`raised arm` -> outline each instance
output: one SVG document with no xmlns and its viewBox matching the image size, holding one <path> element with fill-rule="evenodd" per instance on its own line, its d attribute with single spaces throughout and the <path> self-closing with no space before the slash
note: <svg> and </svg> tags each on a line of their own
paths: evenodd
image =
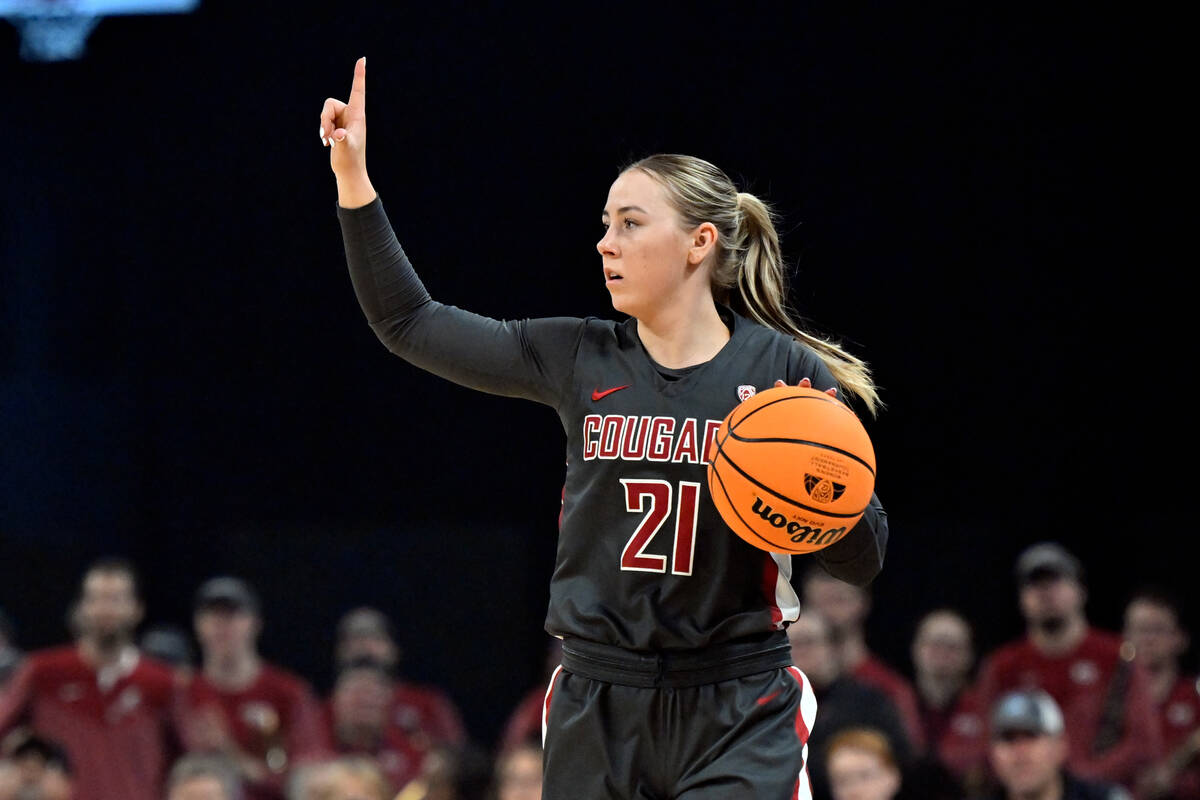
<svg viewBox="0 0 1200 800">
<path fill-rule="evenodd" d="M 358 300 L 372 329 L 389 350 L 417 366 L 465 386 L 496 394 L 523 397 L 555 406 L 567 390 L 584 320 L 563 318 L 502 322 L 432 301 L 400 245 L 366 170 L 366 59 L 357 61 L 348 103 L 328 98 L 321 112 L 321 140 L 330 150 L 330 162 L 337 181 L 338 207 L 348 266 Z"/>
</svg>

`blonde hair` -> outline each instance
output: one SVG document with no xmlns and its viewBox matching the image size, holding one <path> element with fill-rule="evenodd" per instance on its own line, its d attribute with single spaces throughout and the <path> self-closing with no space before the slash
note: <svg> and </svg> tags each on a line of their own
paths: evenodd
<svg viewBox="0 0 1200 800">
<path fill-rule="evenodd" d="M 757 197 L 737 190 L 730 178 L 713 164 L 692 156 L 672 154 L 656 154 L 634 162 L 621 171 L 640 170 L 659 182 L 688 229 L 709 221 L 718 231 L 716 258 L 712 272 L 713 297 L 755 322 L 796 338 L 814 350 L 828 368 L 841 388 L 861 401 L 873 416 L 882 405 L 867 364 L 833 341 L 806 330 L 787 308 L 788 287 L 778 236 L 770 208 Z"/>
<path fill-rule="evenodd" d="M 858 750 L 873 755 L 885 766 L 894 769 L 898 769 L 898 762 L 894 752 L 887 738 L 880 732 L 871 728 L 848 728 L 835 735 L 827 745 L 825 759 L 827 763 L 832 760 L 835 753 L 842 749 Z"/>
</svg>

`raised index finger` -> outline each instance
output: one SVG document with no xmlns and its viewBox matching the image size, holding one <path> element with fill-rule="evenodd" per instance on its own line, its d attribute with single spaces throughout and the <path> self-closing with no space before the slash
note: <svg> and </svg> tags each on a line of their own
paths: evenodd
<svg viewBox="0 0 1200 800">
<path fill-rule="evenodd" d="M 356 62 L 351 90 L 349 100 L 349 105 L 360 111 L 365 111 L 366 58 L 362 57 Z"/>
</svg>

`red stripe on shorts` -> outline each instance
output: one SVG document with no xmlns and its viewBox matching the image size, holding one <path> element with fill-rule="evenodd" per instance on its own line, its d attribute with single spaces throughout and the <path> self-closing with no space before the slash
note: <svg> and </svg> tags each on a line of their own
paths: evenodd
<svg viewBox="0 0 1200 800">
<path fill-rule="evenodd" d="M 806 746 L 810 731 L 802 716 L 803 705 L 805 694 L 811 691 L 811 687 L 806 684 L 806 678 L 796 666 L 786 668 L 797 682 L 801 691 L 801 702 L 798 707 L 795 719 L 795 729 L 802 748 Z M 802 800 L 806 798 L 811 800 L 812 796 L 811 780 L 807 773 L 807 763 L 805 763 L 793 789 L 792 800 Z M 805 783 L 805 794 L 801 795 L 802 779 Z"/>
<path fill-rule="evenodd" d="M 547 727 L 549 711 L 554 691 L 557 678 L 562 670 L 562 666 L 558 665 L 552 675 L 544 700 L 542 720 L 543 730 Z"/>
<path fill-rule="evenodd" d="M 802 716 L 802 704 L 798 706 L 795 719 L 795 727 L 796 733 L 802 745 L 806 744 L 808 740 L 810 732 Z M 804 674 L 797 667 L 793 666 L 786 669 L 799 684 L 802 696 L 811 690 L 806 686 Z"/>
</svg>

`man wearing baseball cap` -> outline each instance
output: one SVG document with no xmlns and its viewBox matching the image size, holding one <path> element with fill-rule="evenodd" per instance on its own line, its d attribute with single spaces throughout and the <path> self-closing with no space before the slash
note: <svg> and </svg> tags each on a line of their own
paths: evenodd
<svg viewBox="0 0 1200 800">
<path fill-rule="evenodd" d="M 1158 736 L 1145 674 L 1122 649 L 1120 635 L 1091 627 L 1085 614 L 1086 592 L 1083 566 L 1077 558 L 1058 543 L 1044 542 L 1027 547 L 1016 560 L 1015 574 L 1020 609 L 1026 623 L 1027 636 L 996 649 L 983 661 L 978 684 L 982 708 L 988 708 L 1007 692 L 1019 689 L 1041 689 L 1056 701 L 1070 733 L 1065 745 L 1067 767 L 1081 777 L 1112 781 L 1132 790 L 1139 773 L 1158 756 Z"/>
<path fill-rule="evenodd" d="M 1062 712 L 1049 694 L 1040 690 L 1017 690 L 1002 695 L 991 708 L 989 761 L 1000 787 L 993 797 L 997 800 L 1130 800 L 1130 793 L 1113 783 L 1083 781 L 1064 768 L 1069 746 Z"/>
<path fill-rule="evenodd" d="M 187 689 L 184 734 L 189 751 L 221 752 L 236 761 L 247 787 L 247 800 L 280 800 L 288 772 L 298 762 L 326 754 L 318 709 L 311 687 L 303 679 L 260 658 L 256 644 L 263 623 L 258 596 L 245 581 L 226 575 L 207 580 L 197 591 L 194 603 L 194 626 L 202 657 L 202 667 Z"/>
</svg>

